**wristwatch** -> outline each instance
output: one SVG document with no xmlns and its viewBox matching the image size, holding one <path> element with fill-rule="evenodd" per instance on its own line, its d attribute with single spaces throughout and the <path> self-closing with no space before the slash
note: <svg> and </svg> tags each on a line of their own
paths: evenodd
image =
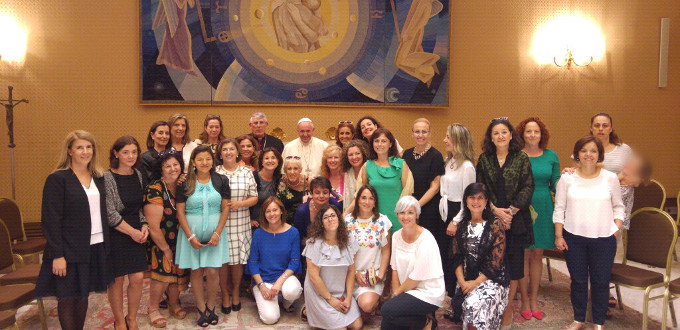
<svg viewBox="0 0 680 330">
<path fill-rule="evenodd" d="M 260 288 L 260 286 L 264 284 L 264 281 L 261 282 L 256 285 L 258 288 Z"/>
</svg>

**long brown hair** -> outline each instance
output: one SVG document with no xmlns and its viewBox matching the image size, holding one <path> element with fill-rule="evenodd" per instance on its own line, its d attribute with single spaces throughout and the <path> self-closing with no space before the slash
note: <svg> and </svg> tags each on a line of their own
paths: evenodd
<svg viewBox="0 0 680 330">
<path fill-rule="evenodd" d="M 308 237 L 312 239 L 311 242 L 313 242 L 317 239 L 323 240 L 325 236 L 325 229 L 323 225 L 323 217 L 326 212 L 331 209 L 335 212 L 338 217 L 338 228 L 336 233 L 336 237 L 338 242 L 338 246 L 341 250 L 347 247 L 349 242 L 349 235 L 347 227 L 344 220 L 341 217 L 342 212 L 338 208 L 333 205 L 329 204 L 324 204 L 319 210 L 316 215 L 314 222 L 310 226 L 308 230 Z"/>
<path fill-rule="evenodd" d="M 239 160 L 242 160 L 240 143 L 244 140 L 249 140 L 253 146 L 253 153 L 248 164 L 257 170 L 259 170 L 259 144 L 256 139 L 252 136 L 247 134 L 239 136 L 235 139 L 238 144 L 239 156 Z"/>
<path fill-rule="evenodd" d="M 366 190 L 370 191 L 374 199 L 375 203 L 372 211 L 373 213 L 373 219 L 371 220 L 376 220 L 380 217 L 380 213 L 378 203 L 378 199 L 377 192 L 374 187 L 369 184 L 365 184 L 357 190 L 355 197 L 355 206 L 351 214 L 354 219 L 358 218 L 360 210 L 359 209 L 359 201 L 362 193 Z"/>
<path fill-rule="evenodd" d="M 80 139 L 85 140 L 91 143 L 93 147 L 93 155 L 87 167 L 88 171 L 91 172 L 92 176 L 97 178 L 103 176 L 103 170 L 97 162 L 97 145 L 92 134 L 83 130 L 75 130 L 68 133 L 62 145 L 62 149 L 60 154 L 60 158 L 58 162 L 55 170 L 71 169 L 71 165 L 72 159 L 68 152 L 74 141 Z"/>
<path fill-rule="evenodd" d="M 197 178 L 194 161 L 197 154 L 205 152 L 209 153 L 213 160 L 213 165 L 210 172 L 214 171 L 216 162 L 215 161 L 215 157 L 210 146 L 206 145 L 199 145 L 192 151 L 191 155 L 188 169 L 187 174 L 187 179 L 185 183 L 185 194 L 187 197 L 193 194 L 196 186 Z"/>
<path fill-rule="evenodd" d="M 276 204 L 279 208 L 281 212 L 281 217 L 280 221 L 282 226 L 286 224 L 286 210 L 284 205 L 281 200 L 274 196 L 268 196 L 262 204 L 261 212 L 259 219 L 260 226 L 265 229 L 268 229 L 269 224 L 266 218 L 266 209 L 272 204 Z"/>
<path fill-rule="evenodd" d="M 177 120 L 183 119 L 185 122 L 185 133 L 181 143 L 185 144 L 190 142 L 189 127 L 189 123 L 188 119 L 185 114 L 180 113 L 176 113 L 172 115 L 171 115 L 168 120 L 167 122 L 171 130 Z M 171 146 L 172 142 L 172 141 L 168 142 Z"/>
<path fill-rule="evenodd" d="M 218 136 L 218 141 L 220 141 L 225 138 L 224 132 L 224 128 L 223 124 L 219 115 L 212 114 L 208 114 L 205 119 L 204 122 L 204 128 L 202 132 L 201 132 L 199 136 L 199 140 L 203 143 L 207 143 L 208 141 L 208 135 L 205 129 L 208 125 L 211 120 L 217 120 L 219 123 L 220 128 L 220 132 Z"/>
</svg>

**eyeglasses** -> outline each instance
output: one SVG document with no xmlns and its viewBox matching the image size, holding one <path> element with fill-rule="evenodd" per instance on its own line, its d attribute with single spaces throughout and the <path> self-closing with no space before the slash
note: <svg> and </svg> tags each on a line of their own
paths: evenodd
<svg viewBox="0 0 680 330">
<path fill-rule="evenodd" d="M 166 155 L 174 155 L 178 153 L 175 149 L 168 149 L 163 151 L 158 154 L 160 158 Z"/>
<path fill-rule="evenodd" d="M 351 121 L 339 121 L 339 124 L 350 124 L 350 125 L 354 123 Z"/>
<path fill-rule="evenodd" d="M 492 122 L 497 121 L 508 121 L 509 119 L 509 117 L 500 117 L 496 118 L 494 118 L 490 121 Z"/>
<path fill-rule="evenodd" d="M 335 213 L 331 213 L 331 214 L 323 216 L 322 219 L 322 220 L 327 221 L 325 220 L 336 219 L 338 218 L 338 215 Z"/>
<path fill-rule="evenodd" d="M 425 135 L 429 133 L 429 131 L 427 130 L 413 130 L 413 133 L 417 135 Z"/>
<path fill-rule="evenodd" d="M 293 159 L 298 160 L 302 159 L 298 156 L 288 156 L 284 159 L 286 160 Z"/>
</svg>

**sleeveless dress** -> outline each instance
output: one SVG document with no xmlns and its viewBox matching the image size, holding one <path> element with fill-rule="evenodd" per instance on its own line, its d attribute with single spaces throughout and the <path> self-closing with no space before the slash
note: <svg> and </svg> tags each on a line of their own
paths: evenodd
<svg viewBox="0 0 680 330">
<path fill-rule="evenodd" d="M 197 182 L 194 193 L 186 199 L 185 213 L 187 221 L 192 233 L 195 234 L 199 241 L 203 243 L 209 241 L 218 224 L 221 213 L 221 209 L 222 195 L 214 188 L 212 181 L 205 184 Z M 229 261 L 228 235 L 223 230 L 218 246 L 206 246 L 197 250 L 193 248 L 187 239 L 187 236 L 181 227 L 178 229 L 178 238 L 176 256 L 176 262 L 181 269 L 195 269 L 207 267 L 220 267 Z"/>
<path fill-rule="evenodd" d="M 555 152 L 545 148 L 543 155 L 536 157 L 528 157 L 531 165 L 534 181 L 534 192 L 532 196 L 531 205 L 538 214 L 533 226 L 535 244 L 530 246 L 527 249 L 549 249 L 554 248 L 554 225 L 552 219 L 554 209 L 554 205 L 551 192 L 555 192 L 557 180 L 560 178 L 560 169 L 559 160 Z"/>
<path fill-rule="evenodd" d="M 390 231 L 391 234 L 402 228 L 395 213 L 395 206 L 400 197 L 402 190 L 402 185 L 401 180 L 404 160 L 396 157 L 389 157 L 388 160 L 390 167 L 382 167 L 377 165 L 373 159 L 366 162 L 366 174 L 368 179 L 368 183 L 376 189 L 378 200 L 379 211 L 388 217 L 392 223 Z"/>
</svg>

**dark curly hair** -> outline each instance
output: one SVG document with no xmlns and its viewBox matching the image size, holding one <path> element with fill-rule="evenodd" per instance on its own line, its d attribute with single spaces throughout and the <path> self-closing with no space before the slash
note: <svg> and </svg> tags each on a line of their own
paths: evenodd
<svg viewBox="0 0 680 330">
<path fill-rule="evenodd" d="M 325 229 L 323 225 L 323 216 L 330 208 L 335 212 L 338 218 L 338 227 L 336 235 L 339 249 L 343 249 L 347 247 L 349 242 L 349 233 L 345 221 L 341 217 L 342 213 L 336 206 L 329 204 L 325 204 L 318 211 L 314 220 L 308 230 L 308 238 L 310 238 L 312 243 L 317 239 L 323 240 L 325 236 Z"/>
<path fill-rule="evenodd" d="M 362 116 L 356 124 L 355 130 L 357 135 L 358 136 L 354 137 L 362 140 L 368 143 L 369 139 L 363 136 L 363 134 L 361 130 L 361 123 L 365 120 L 367 119 L 371 121 L 376 127 L 376 129 L 384 127 L 373 117 L 371 116 Z"/>
<path fill-rule="evenodd" d="M 367 149 L 367 144 L 364 140 L 355 139 L 348 142 L 343 148 L 341 159 L 343 172 L 346 172 L 353 168 L 349 162 L 348 157 L 348 150 L 353 147 L 358 148 L 363 158 L 364 164 L 368 157 Z"/>
<path fill-rule="evenodd" d="M 496 149 L 495 145 L 492 140 L 491 136 L 492 130 L 496 125 L 502 124 L 506 126 L 510 132 L 512 137 L 509 143 L 509 152 L 514 152 L 521 151 L 522 147 L 517 133 L 507 118 L 496 118 L 492 119 L 485 133 L 483 142 L 482 143 L 482 148 L 483 152 L 491 154 L 496 154 Z"/>
<path fill-rule="evenodd" d="M 546 149 L 550 138 L 550 133 L 545 123 L 538 117 L 529 117 L 520 122 L 517 126 L 516 129 L 522 145 L 524 145 L 524 139 L 523 135 L 525 130 L 528 123 L 535 122 L 539 126 L 541 137 L 539 143 L 539 149 Z"/>
<path fill-rule="evenodd" d="M 343 146 L 339 138 L 339 132 L 341 128 L 346 128 L 350 129 L 352 135 L 352 139 L 357 139 L 355 127 L 349 122 L 342 122 L 340 123 L 339 123 L 336 129 L 335 137 L 335 141 L 336 145 L 342 148 Z"/>
<path fill-rule="evenodd" d="M 161 178 L 162 174 L 162 165 L 170 159 L 174 158 L 179 162 L 180 168 L 180 175 L 184 170 L 184 163 L 182 153 L 181 151 L 179 152 L 173 149 L 169 149 L 161 152 L 158 157 L 153 160 L 152 165 L 152 170 L 155 178 Z"/>
<path fill-rule="evenodd" d="M 468 207 L 466 201 L 468 197 L 473 196 L 481 192 L 487 200 L 487 204 L 484 210 L 482 215 L 483 219 L 493 219 L 494 217 L 490 207 L 490 197 L 485 184 L 477 182 L 469 184 L 464 190 L 464 193 L 462 199 L 461 206 L 463 210 L 463 221 L 471 219 L 471 213 Z"/>
<path fill-rule="evenodd" d="M 388 129 L 384 128 L 379 128 L 374 131 L 371 137 L 369 143 L 368 155 L 368 159 L 374 160 L 378 158 L 377 154 L 374 148 L 374 140 L 378 138 L 383 135 L 390 141 L 391 145 L 390 149 L 388 151 L 388 157 L 398 157 L 399 153 L 397 147 L 396 140 L 393 135 Z"/>
<path fill-rule="evenodd" d="M 151 135 L 155 133 L 158 128 L 159 127 L 163 126 L 167 126 L 168 128 L 168 133 L 170 129 L 170 125 L 167 122 L 163 121 L 155 121 L 151 126 L 147 135 L 146 144 L 146 145 L 149 151 L 150 150 L 154 149 L 155 143 L 152 138 Z M 173 144 L 169 141 L 166 145 L 165 149 L 170 149 L 171 145 Z"/>
<path fill-rule="evenodd" d="M 270 152 L 274 154 L 278 161 L 278 165 L 274 171 L 273 177 L 276 183 L 276 187 L 278 187 L 278 183 L 282 177 L 282 173 L 283 159 L 279 151 L 271 147 L 265 147 L 260 153 L 259 151 L 259 156 L 258 160 L 259 166 L 258 170 L 262 170 L 262 166 L 265 155 Z"/>
</svg>

